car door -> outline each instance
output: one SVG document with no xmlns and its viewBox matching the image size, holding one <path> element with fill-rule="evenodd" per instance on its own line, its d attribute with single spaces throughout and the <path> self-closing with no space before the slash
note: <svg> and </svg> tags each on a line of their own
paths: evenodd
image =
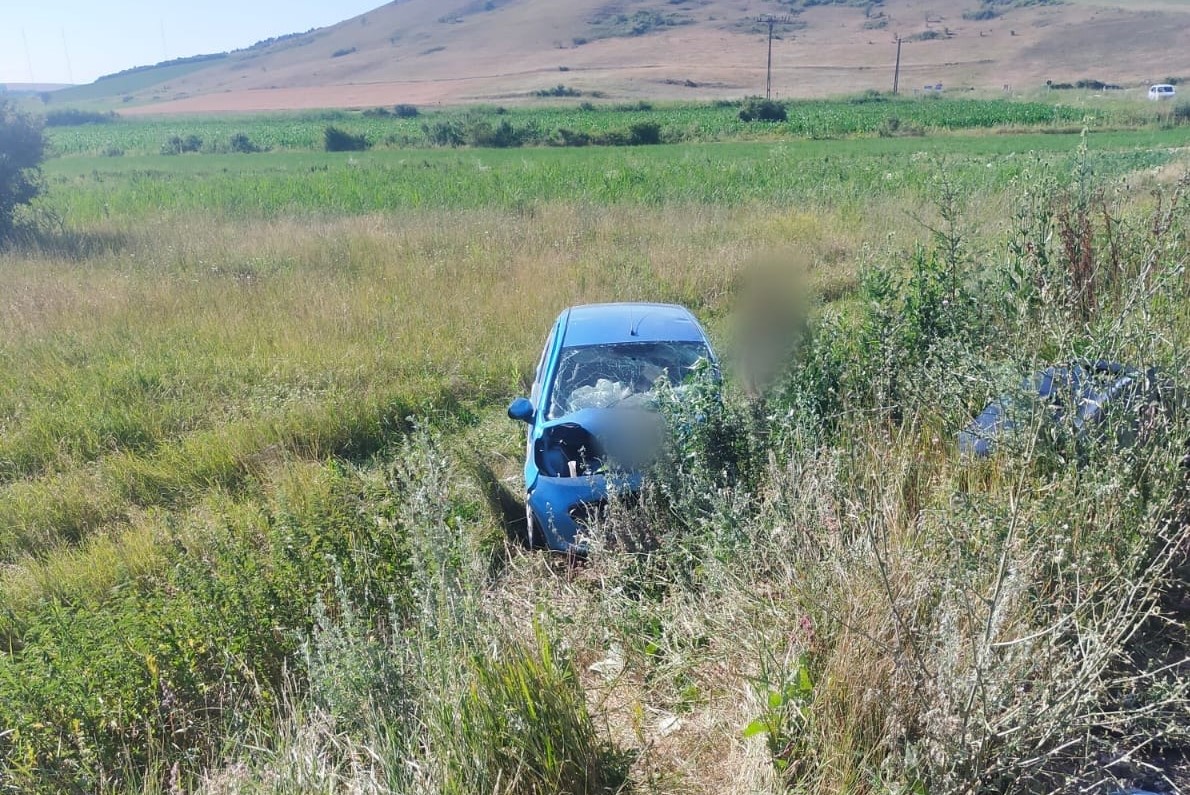
<svg viewBox="0 0 1190 795">
<path fill-rule="evenodd" d="M 526 457 L 524 469 L 526 488 L 530 491 L 537 480 L 538 472 L 534 452 L 534 443 L 540 434 L 546 413 L 543 405 L 547 390 L 546 385 L 551 377 L 557 357 L 557 349 L 560 344 L 567 315 L 565 311 L 556 321 L 548 336 L 536 369 L 534 381 L 530 395 L 530 401 L 534 408 L 534 417 L 527 430 L 526 449 Z"/>
</svg>

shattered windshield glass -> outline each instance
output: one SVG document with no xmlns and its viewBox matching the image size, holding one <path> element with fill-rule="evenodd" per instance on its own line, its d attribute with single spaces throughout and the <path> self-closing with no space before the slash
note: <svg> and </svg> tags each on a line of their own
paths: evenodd
<svg viewBox="0 0 1190 795">
<path fill-rule="evenodd" d="M 707 347 L 702 342 L 635 342 L 566 348 L 561 353 L 551 394 L 548 418 L 553 419 L 587 408 L 607 408 L 641 402 L 641 396 L 647 395 L 662 377 L 672 384 L 679 385 L 700 359 L 711 359 Z"/>
</svg>

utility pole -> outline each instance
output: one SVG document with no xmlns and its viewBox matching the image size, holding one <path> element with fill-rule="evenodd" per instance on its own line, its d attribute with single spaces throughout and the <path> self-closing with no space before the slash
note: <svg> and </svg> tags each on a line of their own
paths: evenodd
<svg viewBox="0 0 1190 795">
<path fill-rule="evenodd" d="M 788 23 L 790 20 L 788 16 L 777 17 L 768 15 L 760 18 L 760 22 L 767 25 L 768 31 L 768 48 L 766 74 L 766 86 L 765 99 L 771 99 L 771 80 L 772 58 L 772 44 L 774 36 L 774 25 Z"/>
<path fill-rule="evenodd" d="M 901 56 L 901 50 L 902 40 L 898 33 L 896 40 L 897 48 L 893 87 L 892 94 L 897 95 L 898 93 L 899 79 L 899 72 Z"/>
</svg>

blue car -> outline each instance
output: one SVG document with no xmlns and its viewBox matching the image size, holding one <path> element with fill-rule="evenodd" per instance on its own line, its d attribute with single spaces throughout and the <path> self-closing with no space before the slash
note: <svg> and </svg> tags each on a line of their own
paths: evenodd
<svg viewBox="0 0 1190 795">
<path fill-rule="evenodd" d="M 1112 414 L 1126 418 L 1113 428 L 1117 444 L 1127 446 L 1133 444 L 1139 435 L 1149 430 L 1156 418 L 1168 411 L 1173 386 L 1153 369 L 1143 371 L 1120 363 L 1101 360 L 1051 367 L 1023 380 L 1016 394 L 1004 395 L 988 404 L 957 437 L 960 452 L 980 457 L 991 456 L 997 442 L 1025 427 L 1029 427 L 1040 412 L 1047 422 L 1066 427 L 1076 440 L 1082 442 Z"/>
<path fill-rule="evenodd" d="M 629 493 L 640 487 L 641 472 L 656 454 L 661 438 L 661 420 L 651 406 L 654 389 L 662 380 L 677 386 L 692 370 L 716 362 L 705 332 L 688 309 L 674 305 L 642 303 L 580 305 L 562 311 L 549 334 L 537 368 L 530 398 L 517 398 L 508 408 L 508 417 L 528 424 L 524 473 L 526 493 L 526 544 L 569 553 L 583 553 L 586 549 L 583 531 L 606 503 L 610 492 Z"/>
</svg>

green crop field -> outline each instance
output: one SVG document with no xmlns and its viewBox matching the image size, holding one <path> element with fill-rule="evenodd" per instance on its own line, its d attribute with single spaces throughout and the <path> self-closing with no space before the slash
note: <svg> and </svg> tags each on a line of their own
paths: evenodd
<svg viewBox="0 0 1190 795">
<path fill-rule="evenodd" d="M 159 153 L 171 138 L 195 136 L 207 151 L 226 151 L 232 136 L 241 132 L 257 147 L 273 150 L 322 150 L 325 126 L 332 124 L 366 138 L 373 145 L 385 149 L 427 145 L 426 127 L 455 124 L 463 128 L 468 120 L 482 119 L 491 124 L 507 123 L 522 133 L 526 143 L 559 143 L 559 129 L 595 137 L 627 131 L 632 125 L 644 122 L 659 124 L 663 140 L 674 142 L 820 137 L 829 138 L 881 132 L 894 117 L 898 134 L 950 130 L 1003 128 L 1077 131 L 1083 126 L 1108 129 L 1160 121 L 1162 110 L 1143 105 L 1102 102 L 1026 102 L 1007 100 L 948 99 L 896 99 L 878 95 L 847 100 L 790 102 L 788 123 L 742 122 L 737 105 L 645 105 L 548 108 L 481 109 L 466 111 L 431 111 L 414 118 L 378 117 L 340 111 L 241 118 L 216 118 L 140 120 L 54 129 L 51 138 L 53 151 L 60 156 L 117 154 L 142 155 Z"/>
<path fill-rule="evenodd" d="M 916 138 L 770 144 L 705 144 L 676 147 L 549 149 L 526 154 L 518 150 L 440 150 L 349 153 L 275 153 L 176 157 L 70 158 L 52 162 L 46 173 L 55 190 L 45 204 L 65 217 L 93 221 L 112 214 L 130 218 L 167 213 L 188 214 L 199 210 L 225 217 L 270 217 L 285 213 L 351 214 L 400 209 L 513 209 L 561 201 L 607 205 L 625 203 L 650 205 L 703 204 L 731 207 L 747 204 L 834 203 L 860 210 L 872 198 L 911 195 L 916 202 L 925 199 L 931 189 L 931 164 L 946 161 L 953 178 L 967 189 L 981 191 L 1003 187 L 1033 165 L 1040 154 L 1067 155 L 1078 147 L 1079 135 L 1052 135 L 930 138 L 928 144 Z M 1104 150 L 1101 168 L 1113 174 L 1164 165 L 1186 139 L 1185 130 L 1097 134 L 1092 141 Z"/>
<path fill-rule="evenodd" d="M 1098 435 L 1041 412 L 986 461 L 960 456 L 955 435 L 986 402 L 1047 365 L 1100 357 L 1151 367 L 1183 388 L 1190 375 L 1190 130 L 1121 108 L 1089 119 L 1085 109 L 950 100 L 793 105 L 787 125 L 746 126 L 729 107 L 484 112 L 493 123 L 605 133 L 653 119 L 671 143 L 647 146 L 426 147 L 421 127 L 456 115 L 377 119 L 349 115 L 133 121 L 52 130 L 44 187 L 21 235 L 0 250 L 0 791 L 29 792 L 757 793 L 1020 792 L 1187 787 L 1181 756 L 1189 750 L 1185 549 L 1190 542 L 1184 397 L 1109 418 Z M 665 413 L 674 437 L 636 500 L 613 501 L 584 562 L 521 549 L 524 429 L 504 416 L 508 400 L 525 392 L 551 320 L 568 304 L 649 299 L 688 305 L 707 326 L 722 360 L 725 384 L 696 383 Z M 370 137 L 371 151 L 321 152 L 327 123 Z M 196 153 L 160 154 L 171 136 L 202 138 Z M 239 131 L 268 152 L 228 153 L 222 143 Z M 751 369 L 762 350 L 777 350 L 773 373 Z"/>
</svg>

